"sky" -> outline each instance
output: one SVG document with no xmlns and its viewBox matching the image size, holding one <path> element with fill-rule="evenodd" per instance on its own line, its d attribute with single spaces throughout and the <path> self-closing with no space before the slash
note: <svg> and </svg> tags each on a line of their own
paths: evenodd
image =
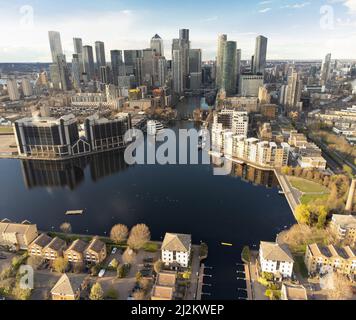
<svg viewBox="0 0 356 320">
<path fill-rule="evenodd" d="M 189 0 L 85 0 L 0 0 L 0 62 L 50 62 L 51 58 L 48 39 L 48 30 L 55 30 L 61 32 L 62 46 L 69 62 L 73 49 L 72 37 L 82 37 L 84 45 L 93 45 L 96 40 L 104 41 L 107 56 L 109 61 L 109 51 L 113 49 L 140 49 L 149 47 L 149 39 L 157 33 L 164 39 L 165 55 L 170 59 L 171 43 L 172 39 L 178 37 L 179 28 L 190 28 L 191 47 L 203 49 L 203 60 L 215 59 L 216 54 L 217 36 L 223 33 L 227 34 L 229 40 L 237 41 L 237 46 L 242 49 L 242 59 L 249 59 L 253 53 L 256 36 L 261 34 L 269 38 L 267 59 L 322 59 L 330 51 L 334 58 L 343 59 L 356 58 L 356 0 Z"/>
</svg>

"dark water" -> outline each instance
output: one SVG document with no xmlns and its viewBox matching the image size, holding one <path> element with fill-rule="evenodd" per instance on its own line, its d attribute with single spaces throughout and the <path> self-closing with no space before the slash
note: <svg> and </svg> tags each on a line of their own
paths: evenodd
<svg viewBox="0 0 356 320">
<path fill-rule="evenodd" d="M 165 232 L 191 233 L 195 243 L 203 241 L 209 244 L 209 257 L 205 264 L 214 268 L 206 271 L 213 277 L 206 277 L 206 282 L 212 284 L 211 288 L 206 286 L 204 292 L 212 294 L 203 298 L 226 299 L 237 299 L 239 294 L 237 288 L 245 285 L 236 280 L 236 263 L 240 261 L 241 248 L 245 245 L 258 245 L 260 240 L 274 240 L 277 232 L 293 223 L 293 216 L 284 197 L 278 195 L 277 183 L 273 173 L 263 172 L 240 165 L 235 166 L 230 176 L 213 176 L 212 165 L 144 165 L 126 166 L 121 152 L 103 154 L 66 163 L 50 163 L 9 160 L 0 160 L 1 191 L 0 196 L 0 219 L 8 218 L 14 221 L 30 220 L 42 230 L 58 229 L 62 222 L 67 221 L 71 223 L 74 232 L 107 235 L 112 225 L 122 223 L 131 226 L 137 223 L 145 223 L 150 227 L 153 239 L 161 239 Z M 83 216 L 64 216 L 65 211 L 72 209 L 86 209 Z M 182 103 L 186 109 L 194 109 L 199 101 L 193 98 Z M 179 122 L 173 128 L 192 127 L 191 123 Z M 220 242 L 233 243 L 232 247 L 221 247 Z"/>
</svg>

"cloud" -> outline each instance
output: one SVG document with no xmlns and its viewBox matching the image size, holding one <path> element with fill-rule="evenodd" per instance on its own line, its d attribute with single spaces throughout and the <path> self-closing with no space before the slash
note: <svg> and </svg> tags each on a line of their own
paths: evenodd
<svg viewBox="0 0 356 320">
<path fill-rule="evenodd" d="M 259 13 L 265 13 L 272 10 L 271 8 L 266 8 L 259 10 Z"/>
<path fill-rule="evenodd" d="M 281 8 L 297 9 L 299 9 L 303 8 L 311 4 L 310 2 L 305 2 L 303 3 L 298 3 L 282 6 Z"/>
<path fill-rule="evenodd" d="M 257 4 L 261 5 L 264 5 L 269 4 L 273 2 L 273 0 L 265 0 L 267 1 L 262 1 Z"/>
</svg>

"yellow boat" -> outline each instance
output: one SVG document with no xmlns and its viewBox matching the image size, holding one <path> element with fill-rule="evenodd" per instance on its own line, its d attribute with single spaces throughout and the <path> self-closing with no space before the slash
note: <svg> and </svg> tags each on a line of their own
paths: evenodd
<svg viewBox="0 0 356 320">
<path fill-rule="evenodd" d="M 229 243 L 222 242 L 221 245 L 226 246 L 233 246 L 233 244 Z"/>
</svg>

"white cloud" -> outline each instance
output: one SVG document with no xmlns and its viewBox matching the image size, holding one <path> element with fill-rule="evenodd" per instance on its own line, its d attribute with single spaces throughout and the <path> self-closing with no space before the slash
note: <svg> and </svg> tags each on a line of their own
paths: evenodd
<svg viewBox="0 0 356 320">
<path fill-rule="evenodd" d="M 305 2 L 301 3 L 296 3 L 283 6 L 281 8 L 299 9 L 303 8 L 311 4 L 310 2 Z"/>
<path fill-rule="evenodd" d="M 271 8 L 265 8 L 260 10 L 259 9 L 259 13 L 264 13 L 268 12 L 272 10 Z"/>
</svg>

